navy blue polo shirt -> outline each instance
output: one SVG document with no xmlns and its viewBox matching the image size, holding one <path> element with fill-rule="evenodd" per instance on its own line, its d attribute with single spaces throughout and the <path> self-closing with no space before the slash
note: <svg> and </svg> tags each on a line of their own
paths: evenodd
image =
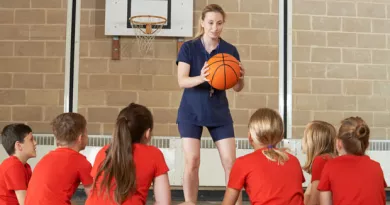
<svg viewBox="0 0 390 205">
<path fill-rule="evenodd" d="M 185 88 L 182 97 L 180 105 L 178 110 L 177 123 L 189 123 L 201 126 L 220 126 L 233 123 L 225 90 L 218 90 L 214 89 L 214 94 L 210 97 L 210 91 L 211 87 L 207 81 L 197 86 L 190 88 Z M 176 63 L 180 62 L 184 62 L 190 65 L 189 77 L 194 77 L 199 76 L 202 68 L 207 60 L 218 53 L 227 53 L 232 55 L 239 60 L 240 60 L 239 54 L 235 46 L 221 39 L 218 46 L 209 54 L 205 49 L 200 38 L 187 41 L 181 46 Z"/>
</svg>

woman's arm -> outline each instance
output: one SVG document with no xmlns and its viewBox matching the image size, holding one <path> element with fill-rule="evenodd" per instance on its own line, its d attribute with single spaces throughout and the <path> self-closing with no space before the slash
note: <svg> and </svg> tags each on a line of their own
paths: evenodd
<svg viewBox="0 0 390 205">
<path fill-rule="evenodd" d="M 169 180 L 167 173 L 159 176 L 154 179 L 154 192 L 156 203 L 155 201 L 154 205 L 170 205 L 171 203 L 171 194 Z"/>
<path fill-rule="evenodd" d="M 239 92 L 244 88 L 244 78 L 245 70 L 240 62 L 241 71 L 240 69 L 240 71 L 241 75 L 239 80 L 235 86 L 233 88 L 234 91 Z"/>
<path fill-rule="evenodd" d="M 178 81 L 180 88 L 189 88 L 194 87 L 206 81 L 208 81 L 206 78 L 207 74 L 208 75 L 210 74 L 207 72 L 209 68 L 208 68 L 206 62 L 205 64 L 201 71 L 201 73 L 199 76 L 193 77 L 189 77 L 190 67 L 190 65 L 186 63 L 182 62 L 179 62 L 178 65 Z"/>
<path fill-rule="evenodd" d="M 329 191 L 321 191 L 320 194 L 320 204 L 323 205 L 330 205 L 334 204 L 332 202 L 332 193 Z"/>
</svg>

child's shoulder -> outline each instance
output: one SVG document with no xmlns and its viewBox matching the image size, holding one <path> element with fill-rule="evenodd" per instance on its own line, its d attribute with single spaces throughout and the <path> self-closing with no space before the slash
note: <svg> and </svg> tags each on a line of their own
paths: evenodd
<svg viewBox="0 0 390 205">
<path fill-rule="evenodd" d="M 334 159 L 334 156 L 333 156 L 329 154 L 325 154 L 317 156 L 316 156 L 313 161 L 313 164 L 318 163 L 325 163 Z"/>
<path fill-rule="evenodd" d="M 158 148 L 156 146 L 143 144 L 135 144 L 135 149 L 141 150 L 143 152 L 147 152 L 151 154 L 162 154 L 162 151 Z"/>
<path fill-rule="evenodd" d="M 20 160 L 13 156 L 11 156 L 7 158 L 0 164 L 0 169 L 1 171 L 5 171 L 11 168 L 15 168 L 19 169 L 17 168 L 23 169 L 25 168 L 21 162 Z"/>
</svg>

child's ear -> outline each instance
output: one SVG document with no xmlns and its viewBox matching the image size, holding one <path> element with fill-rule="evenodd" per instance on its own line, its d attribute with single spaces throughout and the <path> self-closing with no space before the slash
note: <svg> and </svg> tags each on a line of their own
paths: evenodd
<svg viewBox="0 0 390 205">
<path fill-rule="evenodd" d="M 250 132 L 248 130 L 248 138 L 250 145 L 253 145 L 253 140 Z"/>
<path fill-rule="evenodd" d="M 341 149 L 342 151 L 343 147 L 343 144 L 341 140 L 340 139 L 336 139 L 336 149 L 339 153 Z"/>
<path fill-rule="evenodd" d="M 77 142 L 80 143 L 82 142 L 83 134 L 80 134 L 77 138 Z"/>
<path fill-rule="evenodd" d="M 150 128 L 145 131 L 145 135 L 144 136 L 146 141 L 149 142 L 151 138 L 152 132 Z"/>
<path fill-rule="evenodd" d="M 18 151 L 22 151 L 22 143 L 21 143 L 18 141 L 16 141 L 14 146 L 15 152 Z"/>
</svg>

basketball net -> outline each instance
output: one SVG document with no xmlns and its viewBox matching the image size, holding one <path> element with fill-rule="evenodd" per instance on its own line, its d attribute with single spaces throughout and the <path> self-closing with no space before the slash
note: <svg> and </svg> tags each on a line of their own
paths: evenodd
<svg viewBox="0 0 390 205">
<path fill-rule="evenodd" d="M 162 30 L 162 28 L 166 22 L 166 18 L 160 16 L 144 15 L 140 15 L 138 16 L 134 16 L 129 19 L 130 22 L 137 40 L 138 45 L 138 49 L 141 55 L 144 56 L 151 48 L 156 35 Z"/>
</svg>

